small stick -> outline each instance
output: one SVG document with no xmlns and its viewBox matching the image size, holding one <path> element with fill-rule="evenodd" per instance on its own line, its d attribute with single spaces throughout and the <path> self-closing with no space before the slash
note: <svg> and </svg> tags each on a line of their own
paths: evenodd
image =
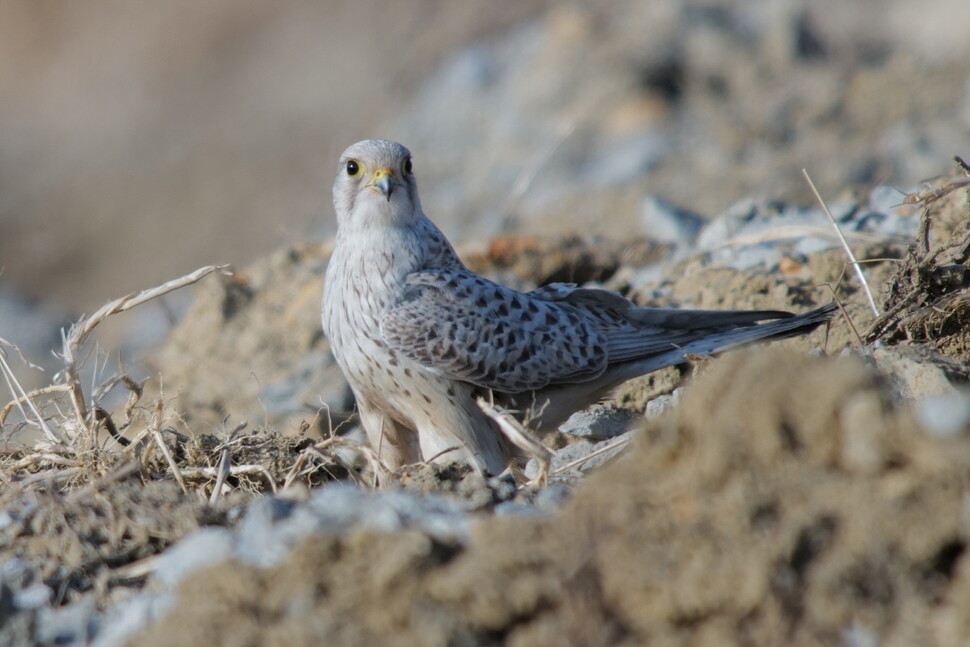
<svg viewBox="0 0 970 647">
<path fill-rule="evenodd" d="M 507 411 L 501 410 L 479 396 L 476 401 L 480 409 L 497 424 L 501 432 L 515 445 L 537 460 L 539 470 L 536 476 L 529 484 L 544 485 L 548 476 L 549 466 L 554 455 L 552 451 L 540 442 L 517 420 Z"/>
<path fill-rule="evenodd" d="M 48 463 L 73 468 L 77 468 L 78 464 L 76 460 L 69 459 L 57 454 L 42 453 L 38 454 L 31 454 L 11 465 L 4 466 L 8 469 L 15 471 L 40 463 Z"/>
<path fill-rule="evenodd" d="M 54 430 L 48 426 L 31 399 L 20 384 L 6 360 L 4 354 L 0 352 L 0 369 L 17 406 L 20 410 L 25 420 L 30 421 L 29 417 L 21 404 L 26 403 L 28 407 L 36 418 L 38 424 L 44 433 L 51 442 L 61 445 L 65 445 L 64 439 Z M 6 418 L 7 412 L 6 407 L 0 420 Z"/>
<path fill-rule="evenodd" d="M 806 169 L 801 170 L 812 191 L 835 230 L 844 249 L 864 290 L 874 315 L 878 317 L 880 313 L 866 279 L 846 239 L 834 218 L 810 177 Z"/>
<path fill-rule="evenodd" d="M 163 440 L 161 429 L 161 420 L 163 403 L 160 398 L 155 400 L 155 411 L 151 423 L 151 434 L 170 467 L 175 478 L 184 494 L 188 494 L 188 489 L 178 466 L 169 449 Z"/>
<path fill-rule="evenodd" d="M 218 475 L 209 500 L 209 505 L 214 506 L 217 501 L 229 472 L 231 467 L 231 463 L 228 449 L 224 448 L 221 453 L 220 460 L 217 469 Z"/>
<path fill-rule="evenodd" d="M 95 419 L 98 422 L 104 424 L 105 428 L 111 437 L 122 447 L 126 447 L 130 445 L 131 441 L 120 434 L 111 416 L 106 410 L 99 406 L 94 409 Z"/>
<path fill-rule="evenodd" d="M 36 389 L 13 400 L 3 407 L 0 411 L 0 426 L 4 423 L 10 412 L 15 408 L 20 409 L 23 416 L 24 414 L 21 405 L 28 402 L 34 398 L 39 396 L 62 391 L 67 391 L 70 389 L 65 385 L 49 385 L 45 387 Z"/>
<path fill-rule="evenodd" d="M 268 469 L 261 465 L 240 465 L 229 467 L 229 475 L 261 474 L 266 478 L 274 494 L 277 493 L 276 485 L 272 476 Z M 180 470 L 182 477 L 189 479 L 197 479 L 218 477 L 218 467 L 188 467 Z"/>
<path fill-rule="evenodd" d="M 62 355 L 65 363 L 64 374 L 64 382 L 70 387 L 71 398 L 79 421 L 82 427 L 87 427 L 87 409 L 83 392 L 78 375 L 78 364 L 77 353 L 96 326 L 109 316 L 126 311 L 169 292 L 194 283 L 213 272 L 231 274 L 228 265 L 203 267 L 189 274 L 167 282 L 157 287 L 130 294 L 107 303 L 89 317 L 83 317 L 66 331 L 62 329 Z"/>
<path fill-rule="evenodd" d="M 902 204 L 917 204 L 921 203 L 925 205 L 929 204 L 943 197 L 956 190 L 966 186 L 970 186 L 970 177 L 965 177 L 952 180 L 938 187 L 922 191 L 905 194 Z"/>
<path fill-rule="evenodd" d="M 626 435 L 611 443 L 594 451 L 587 455 L 579 458 L 564 465 L 551 472 L 550 476 L 554 476 L 565 472 L 574 467 L 581 465 L 594 457 L 609 451 L 613 449 L 624 445 L 630 441 L 630 436 Z"/>
<path fill-rule="evenodd" d="M 157 568 L 163 554 L 155 554 L 134 562 L 126 564 L 111 571 L 111 580 L 114 582 L 133 579 L 138 579 L 152 574 Z"/>
<path fill-rule="evenodd" d="M 846 310 L 842 301 L 837 295 L 835 287 L 828 283 L 821 284 L 832 292 L 833 299 L 836 303 L 854 335 L 861 346 L 865 345 L 853 321 Z"/>
<path fill-rule="evenodd" d="M 447 454 L 460 450 L 462 448 L 459 446 L 452 446 L 444 449 L 438 452 L 434 455 L 423 461 L 423 462 L 428 464 L 433 463 L 439 458 Z"/>
<path fill-rule="evenodd" d="M 82 469 L 79 467 L 74 467 L 55 472 L 47 471 L 32 474 L 24 478 L 17 482 L 18 486 L 22 487 L 28 487 L 39 482 L 49 482 L 53 485 L 59 480 L 69 478 L 74 476 Z"/>
</svg>

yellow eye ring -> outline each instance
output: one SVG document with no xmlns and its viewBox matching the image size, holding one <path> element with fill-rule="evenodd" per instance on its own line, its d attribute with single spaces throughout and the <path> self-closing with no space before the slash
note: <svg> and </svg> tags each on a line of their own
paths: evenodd
<svg viewBox="0 0 970 647">
<path fill-rule="evenodd" d="M 357 175 L 360 169 L 358 162 L 354 160 L 348 160 L 346 164 L 346 171 L 349 176 L 353 176 Z"/>
</svg>

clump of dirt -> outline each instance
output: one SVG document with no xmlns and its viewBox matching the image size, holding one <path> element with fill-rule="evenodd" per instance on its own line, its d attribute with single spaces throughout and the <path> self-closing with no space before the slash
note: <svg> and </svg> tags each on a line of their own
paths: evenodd
<svg viewBox="0 0 970 647">
<path fill-rule="evenodd" d="M 512 499 L 516 494 L 515 482 L 510 479 L 488 478 L 465 463 L 456 462 L 447 464 L 427 463 L 405 466 L 394 475 L 392 486 L 421 495 L 436 494 L 444 494 L 460 498 L 472 509 L 492 509 L 496 504 Z"/>
<path fill-rule="evenodd" d="M 965 492 L 970 476 L 970 431 L 940 439 L 922 432 L 908 409 L 896 406 L 884 381 L 859 359 L 818 359 L 777 348 L 731 353 L 700 376 L 675 410 L 646 426 L 627 455 L 589 478 L 559 515 L 548 518 L 482 518 L 466 545 L 443 543 L 418 532 L 310 536 L 282 565 L 264 570 L 223 563 L 184 580 L 176 609 L 133 642 L 141 645 L 262 644 L 311 645 L 324 635 L 341 644 L 445 645 L 834 644 L 851 635 L 890 645 L 958 645 L 970 638 L 970 563 L 966 558 Z"/>
<path fill-rule="evenodd" d="M 879 339 L 895 344 L 904 341 L 924 343 L 965 364 L 970 365 L 970 246 L 970 191 L 957 189 L 967 185 L 965 176 L 944 180 L 937 187 L 909 198 L 923 204 L 920 229 L 914 246 L 888 282 L 882 315 L 872 324 L 866 336 L 869 343 Z"/>
<path fill-rule="evenodd" d="M 174 482 L 136 479 L 108 485 L 86 493 L 82 489 L 68 496 L 53 492 L 27 491 L 4 502 L 4 523 L 0 533 L 0 564 L 18 557 L 30 566 L 37 577 L 56 592 L 55 604 L 68 603 L 93 592 L 98 606 L 106 606 L 117 593 L 117 588 L 141 588 L 148 570 L 120 568 L 156 554 L 201 525 L 225 524 L 225 508 L 208 508 L 197 498 L 185 496 Z"/>
</svg>

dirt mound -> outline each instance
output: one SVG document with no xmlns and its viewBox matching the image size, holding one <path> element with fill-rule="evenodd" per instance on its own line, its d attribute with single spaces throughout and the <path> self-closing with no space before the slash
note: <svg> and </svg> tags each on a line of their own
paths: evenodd
<svg viewBox="0 0 970 647">
<path fill-rule="evenodd" d="M 961 160 L 960 165 L 967 173 L 940 183 L 909 199 L 921 199 L 924 205 L 920 228 L 915 244 L 886 285 L 886 297 L 882 314 L 870 327 L 866 341 L 871 342 L 877 339 L 898 343 L 904 341 L 921 343 L 965 364 L 970 364 L 970 292 L 966 289 L 970 282 L 970 206 L 967 191 L 958 189 L 966 186 L 970 169 Z"/>
<path fill-rule="evenodd" d="M 224 522 L 222 513 L 204 506 L 200 500 L 185 497 L 174 482 L 129 480 L 94 490 L 78 490 L 66 496 L 52 492 L 31 492 L 15 498 L 8 496 L 3 505 L 3 518 L 0 533 L 0 563 L 9 565 L 15 559 L 23 560 L 30 577 L 45 583 L 57 592 L 56 604 L 68 602 L 93 591 L 98 605 L 106 605 L 129 586 L 140 587 L 148 570 L 115 569 L 155 555 L 203 524 Z"/>
<path fill-rule="evenodd" d="M 944 440 L 922 433 L 910 412 L 893 406 L 887 385 L 862 362 L 851 358 L 821 360 L 775 349 L 736 353 L 718 362 L 699 378 L 673 413 L 647 426 L 628 454 L 584 483 L 560 515 L 545 519 L 482 518 L 467 545 L 448 545 L 417 532 L 312 536 L 280 566 L 262 570 L 227 563 L 196 574 L 182 584 L 178 607 L 134 643 L 154 645 L 196 644 L 309 645 L 326 636 L 336 644 L 492 645 L 573 644 L 830 644 L 850 639 L 881 641 L 885 645 L 958 644 L 970 637 L 970 573 L 962 559 L 968 539 L 964 513 L 965 490 L 970 474 L 970 429 Z"/>
</svg>

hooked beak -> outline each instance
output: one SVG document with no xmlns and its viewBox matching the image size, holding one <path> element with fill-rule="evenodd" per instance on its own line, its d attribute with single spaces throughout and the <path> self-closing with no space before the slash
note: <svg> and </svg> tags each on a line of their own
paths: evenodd
<svg viewBox="0 0 970 647">
<path fill-rule="evenodd" d="M 375 171 L 372 179 L 369 185 L 374 187 L 386 196 L 387 200 L 390 201 L 391 195 L 398 182 L 390 169 L 380 169 Z"/>
</svg>

